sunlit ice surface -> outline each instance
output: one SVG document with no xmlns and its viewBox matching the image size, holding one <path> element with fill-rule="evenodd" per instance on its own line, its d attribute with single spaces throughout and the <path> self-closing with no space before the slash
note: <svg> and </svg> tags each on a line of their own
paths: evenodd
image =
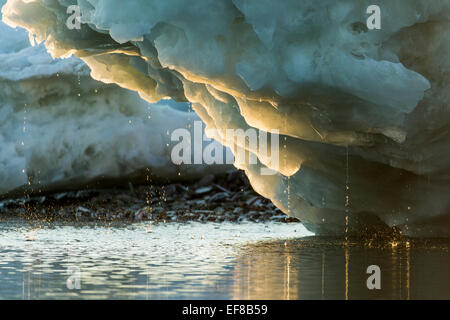
<svg viewBox="0 0 450 320">
<path fill-rule="evenodd" d="M 0 229 L 2 236 L 0 251 L 0 299 L 290 299 L 409 299 L 450 298 L 448 266 L 450 261 L 448 240 L 434 240 L 356 241 L 349 239 L 312 236 L 300 223 L 168 223 L 155 225 L 150 222 L 130 224 L 120 222 L 72 224 L 57 223 L 47 224 L 41 221 L 28 222 L 14 219 L 1 222 Z M 375 264 L 381 268 L 381 290 L 368 290 L 366 267 Z M 79 270 L 79 289 L 70 287 L 68 281 L 74 274 L 70 271 Z"/>
</svg>

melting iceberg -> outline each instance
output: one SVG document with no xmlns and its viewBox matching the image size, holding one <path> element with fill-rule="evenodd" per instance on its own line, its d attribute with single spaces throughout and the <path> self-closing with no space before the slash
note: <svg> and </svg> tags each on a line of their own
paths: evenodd
<svg viewBox="0 0 450 320">
<path fill-rule="evenodd" d="M 449 91 L 450 2 L 421 0 L 378 1 L 382 25 L 380 30 L 369 30 L 366 25 L 367 9 L 372 3 L 365 0 L 310 0 L 260 1 L 242 0 L 128 0 L 9 0 L 3 9 L 4 21 L 10 25 L 25 27 L 38 43 L 43 42 L 54 58 L 76 55 L 90 67 L 92 78 L 107 83 L 113 83 L 135 92 L 151 103 L 168 96 L 180 101 L 189 101 L 208 128 L 217 130 L 217 139 L 233 150 L 245 149 L 259 157 L 258 164 L 241 164 L 256 191 L 269 198 L 286 213 L 300 218 L 308 228 L 318 233 L 338 234 L 379 231 L 396 226 L 406 235 L 450 235 L 450 129 Z M 227 139 L 225 130 L 256 128 L 269 132 L 276 129 L 280 132 L 280 162 L 276 166 L 244 142 Z M 67 8 L 75 4 L 80 12 L 80 29 L 69 28 L 67 22 L 72 17 Z M 277 175 L 260 175 L 262 166 L 277 169 Z"/>
</svg>

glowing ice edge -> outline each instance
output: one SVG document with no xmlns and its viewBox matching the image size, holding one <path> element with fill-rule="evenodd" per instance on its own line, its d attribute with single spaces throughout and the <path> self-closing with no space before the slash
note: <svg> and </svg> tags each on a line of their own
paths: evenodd
<svg viewBox="0 0 450 320">
<path fill-rule="evenodd" d="M 267 131 L 277 129 L 281 133 L 279 174 L 272 176 L 259 175 L 261 166 L 271 167 L 270 160 L 261 157 L 258 165 L 242 165 L 256 191 L 269 198 L 286 213 L 300 218 L 308 228 L 318 233 L 338 234 L 378 231 L 395 226 L 408 235 L 450 235 L 449 132 L 449 90 L 450 3 L 446 1 L 411 0 L 381 0 L 376 3 L 382 8 L 382 29 L 369 31 L 365 26 L 370 1 L 352 0 L 339 1 L 207 0 L 131 0 L 126 2 L 117 0 L 10 0 L 2 10 L 6 24 L 24 27 L 56 57 L 78 56 L 91 68 L 94 79 L 135 91 L 147 101 L 154 102 L 166 96 L 192 102 L 196 112 L 210 129 L 217 129 L 217 139 L 233 149 L 246 147 L 224 139 L 226 129 L 255 127 Z M 69 30 L 66 26 L 68 5 L 80 5 L 83 23 L 81 30 Z"/>
</svg>

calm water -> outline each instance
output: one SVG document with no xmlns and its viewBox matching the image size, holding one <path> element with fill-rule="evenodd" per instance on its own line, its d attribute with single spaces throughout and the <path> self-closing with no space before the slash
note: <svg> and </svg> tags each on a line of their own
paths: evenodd
<svg viewBox="0 0 450 320">
<path fill-rule="evenodd" d="M 0 222 L 0 299 L 95 299 L 99 298 L 130 299 L 354 299 L 385 299 L 450 298 L 450 263 L 449 242 L 443 240 L 411 241 L 378 244 L 372 243 L 344 242 L 338 239 L 312 237 L 301 224 L 261 223 L 232 224 L 228 223 L 150 224 L 61 224 L 10 220 Z M 368 290 L 366 286 L 366 267 L 373 264 L 381 267 L 381 290 Z M 68 289 L 68 279 L 74 280 L 79 276 L 80 288 Z"/>
</svg>

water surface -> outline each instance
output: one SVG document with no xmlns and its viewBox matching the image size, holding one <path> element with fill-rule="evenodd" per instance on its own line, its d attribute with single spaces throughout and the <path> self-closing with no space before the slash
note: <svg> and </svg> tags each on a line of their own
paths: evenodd
<svg viewBox="0 0 450 320">
<path fill-rule="evenodd" d="M 148 222 L 140 223 L 89 224 L 30 222 L 19 220 L 0 221 L 0 299 L 251 299 L 407 299 L 450 298 L 450 277 L 448 272 L 450 260 L 449 243 L 443 240 L 413 241 L 409 240 L 385 243 L 362 243 L 338 239 L 314 237 L 299 223 L 171 223 L 154 225 Z M 381 268 L 381 290 L 368 290 L 366 268 L 374 263 Z M 80 289 L 69 282 L 79 276 Z"/>
</svg>

